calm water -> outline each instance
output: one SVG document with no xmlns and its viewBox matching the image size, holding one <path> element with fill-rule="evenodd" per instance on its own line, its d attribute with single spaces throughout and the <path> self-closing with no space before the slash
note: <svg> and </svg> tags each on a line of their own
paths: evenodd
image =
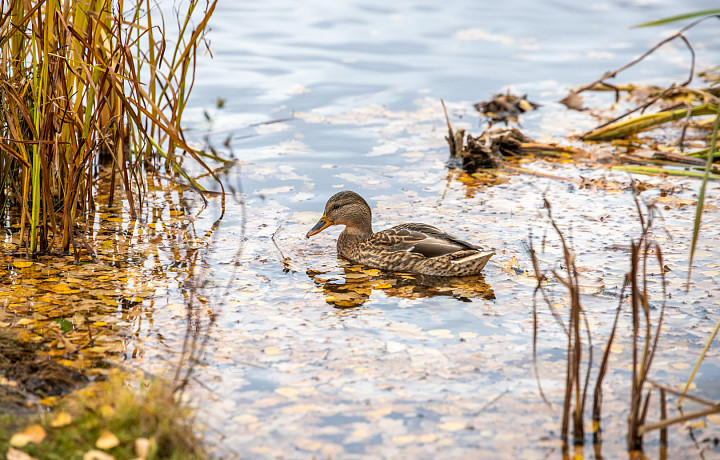
<svg viewBox="0 0 720 460">
<path fill-rule="evenodd" d="M 570 113 L 557 103 L 571 86 L 587 83 L 639 55 L 673 28 L 629 29 L 636 23 L 717 5 L 711 1 L 586 2 L 396 2 L 220 2 L 212 22 L 211 48 L 215 58 L 202 57 L 188 120 L 198 143 L 209 129 L 214 146 L 240 162 L 223 180 L 238 192 L 203 258 L 208 263 L 205 307 L 220 314 L 193 389 L 219 457 L 232 458 L 545 458 L 559 454 L 560 409 L 542 403 L 531 365 L 533 280 L 525 243 L 530 232 L 538 239 L 549 233 L 540 202 L 545 192 L 577 250 L 589 321 L 599 344 L 611 325 L 628 259 L 627 244 L 639 232 L 631 194 L 579 189 L 577 183 L 520 175 L 490 189 L 469 185 L 447 171 L 441 98 L 448 103 L 454 124 L 481 132 L 472 104 L 509 88 L 544 106 L 522 119 L 524 132 L 540 139 L 562 141 L 565 135 L 590 128 L 596 122 L 586 114 Z M 335 258 L 335 228 L 307 241 L 303 235 L 321 214 L 327 197 L 344 188 L 362 193 L 374 208 L 376 229 L 407 221 L 422 221 L 499 250 L 480 281 L 440 286 L 358 270 Z M 684 292 L 687 263 L 687 231 L 694 207 L 662 202 L 664 219 L 657 234 L 669 265 L 668 346 L 659 351 L 653 377 L 673 385 L 684 382 L 718 315 L 717 243 L 709 237 L 717 227 L 717 215 L 708 215 L 691 293 Z M 614 371 L 608 376 L 605 454 L 610 458 L 624 455 L 630 333 L 619 336 Z M 562 403 L 564 336 L 544 305 L 541 309 L 540 373 L 544 390 L 555 405 Z M 154 367 L 152 356 L 174 356 L 155 342 L 176 343 L 184 329 L 182 309 L 163 308 L 163 299 L 155 300 L 155 320 L 141 332 L 146 367 Z M 690 56 L 678 43 L 626 75 L 620 81 L 664 82 L 685 77 Z M 627 185 L 628 175 L 536 161 L 526 167 L 573 179 L 602 177 Z M 689 35 L 697 46 L 699 67 L 717 61 L 720 38 L 711 22 Z M 718 400 L 717 351 L 712 351 L 697 381 L 698 393 Z M 681 428 L 671 429 L 671 449 L 676 454 L 696 458 L 699 450 Z M 668 178 L 678 197 L 692 200 L 697 181 Z M 208 228 L 217 213 L 217 199 L 197 220 L 198 229 Z M 550 240 L 542 257 L 550 266 L 560 260 L 557 241 Z M 642 198 L 660 200 L 660 178 L 641 178 L 653 187 Z M 166 301 L 172 306 L 183 301 L 172 285 Z M 718 436 L 716 423 L 695 436 Z M 662 295 L 656 276 L 651 287 L 656 302 Z M 607 105 L 606 96 L 591 96 L 589 104 Z M 556 305 L 563 310 L 562 289 L 556 289 Z M 357 306 L 349 309 L 335 308 L 344 300 Z M 214 109 L 218 97 L 226 101 L 224 109 Z M 287 260 L 285 267 L 271 235 Z"/>
</svg>

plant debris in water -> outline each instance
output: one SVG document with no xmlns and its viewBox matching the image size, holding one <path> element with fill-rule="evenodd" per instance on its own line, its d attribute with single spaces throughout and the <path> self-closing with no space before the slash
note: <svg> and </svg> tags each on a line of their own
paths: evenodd
<svg viewBox="0 0 720 460">
<path fill-rule="evenodd" d="M 541 105 L 528 100 L 526 95 L 519 97 L 508 92 L 497 94 L 489 101 L 485 101 L 474 104 L 474 108 L 484 117 L 489 120 L 490 125 L 495 122 L 503 122 L 507 125 L 511 121 L 518 123 L 518 118 L 520 114 L 537 109 Z"/>
</svg>

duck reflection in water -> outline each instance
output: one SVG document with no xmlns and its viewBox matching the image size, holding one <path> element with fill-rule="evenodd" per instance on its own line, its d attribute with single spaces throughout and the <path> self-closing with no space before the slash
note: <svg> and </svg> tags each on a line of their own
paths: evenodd
<svg viewBox="0 0 720 460">
<path fill-rule="evenodd" d="M 482 275 L 463 277 L 443 277 L 413 274 L 389 273 L 359 265 L 350 264 L 342 258 L 337 258 L 341 269 L 327 267 L 328 271 L 309 269 L 305 272 L 317 287 L 322 287 L 326 302 L 339 309 L 359 307 L 369 300 L 373 291 L 379 291 L 387 296 L 411 299 L 441 296 L 454 298 L 460 301 L 469 302 L 474 298 L 491 300 L 496 298 L 491 286 L 486 283 Z"/>
</svg>

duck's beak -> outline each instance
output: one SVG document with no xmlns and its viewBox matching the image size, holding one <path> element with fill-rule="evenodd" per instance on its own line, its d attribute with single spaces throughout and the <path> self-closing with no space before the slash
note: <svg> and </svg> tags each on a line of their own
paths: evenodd
<svg viewBox="0 0 720 460">
<path fill-rule="evenodd" d="M 322 218 L 318 221 L 312 229 L 307 232 L 306 239 L 320 232 L 326 228 L 332 225 L 332 223 L 324 213 Z"/>
</svg>

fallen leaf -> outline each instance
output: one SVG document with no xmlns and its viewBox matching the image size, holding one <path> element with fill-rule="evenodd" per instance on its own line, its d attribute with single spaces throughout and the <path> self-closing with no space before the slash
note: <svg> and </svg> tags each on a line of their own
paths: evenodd
<svg viewBox="0 0 720 460">
<path fill-rule="evenodd" d="M 137 438 L 135 441 L 135 454 L 139 460 L 143 460 L 147 458 L 149 454 L 150 450 L 150 440 L 146 438 Z"/>
<path fill-rule="evenodd" d="M 296 398 L 299 394 L 300 392 L 299 390 L 295 388 L 286 387 L 282 387 L 280 388 L 276 388 L 275 391 L 277 393 L 288 398 L 292 399 Z"/>
<path fill-rule="evenodd" d="M 6 456 L 6 460 L 38 460 L 37 458 L 33 457 L 26 453 L 20 450 L 10 447 L 7 452 Z"/>
<path fill-rule="evenodd" d="M 453 431 L 458 431 L 462 430 L 466 428 L 466 423 L 464 422 L 448 422 L 438 425 L 438 426 L 441 430 L 455 432 Z"/>
<path fill-rule="evenodd" d="M 321 441 L 312 440 L 308 439 L 296 441 L 296 445 L 300 450 L 315 451 L 319 450 L 323 446 Z"/>
<path fill-rule="evenodd" d="M 14 266 L 18 268 L 25 268 L 29 267 L 33 265 L 33 262 L 27 261 L 17 261 L 13 263 Z"/>
<path fill-rule="evenodd" d="M 56 428 L 65 426 L 69 425 L 72 421 L 71 415 L 65 412 L 59 412 L 53 421 L 50 422 L 50 426 Z"/>
<path fill-rule="evenodd" d="M 115 460 L 114 456 L 111 455 L 102 451 L 94 450 L 90 450 L 83 455 L 83 460 Z"/>
<path fill-rule="evenodd" d="M 393 444 L 401 446 L 411 443 L 416 441 L 416 436 L 412 435 L 396 435 L 398 436 L 393 436 L 392 439 Z"/>
<path fill-rule="evenodd" d="M 558 102 L 564 104 L 568 108 L 572 110 L 576 110 L 580 111 L 583 110 L 583 100 L 582 96 L 572 92 Z"/>
<path fill-rule="evenodd" d="M 272 346 L 268 346 L 270 347 L 267 347 L 263 350 L 266 355 L 277 355 L 282 353 L 282 349 L 281 351 L 279 348 Z"/>
<path fill-rule="evenodd" d="M 106 430 L 101 435 L 96 442 L 95 446 L 101 449 L 110 449 L 118 446 L 120 442 L 116 435 Z"/>
<path fill-rule="evenodd" d="M 10 440 L 10 445 L 14 447 L 23 447 L 30 443 L 38 444 L 45 439 L 46 433 L 40 424 L 36 424 L 28 427 L 23 431 L 13 435 Z"/>
</svg>

